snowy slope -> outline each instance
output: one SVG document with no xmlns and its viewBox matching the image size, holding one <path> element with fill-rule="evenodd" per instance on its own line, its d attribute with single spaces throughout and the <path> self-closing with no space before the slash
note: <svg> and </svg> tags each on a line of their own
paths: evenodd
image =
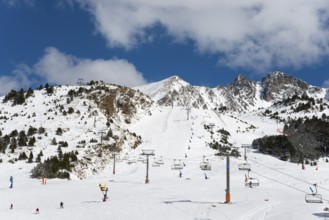
<svg viewBox="0 0 329 220">
<path fill-rule="evenodd" d="M 0 207 L 1 219 L 111 219 L 141 219 L 145 220 L 160 219 L 236 219 L 240 220 L 255 219 L 294 219 L 298 220 L 311 219 L 324 219 L 325 213 L 323 209 L 327 204 L 309 204 L 304 201 L 305 193 L 310 191 L 308 186 L 313 183 L 319 183 L 319 190 L 326 202 L 329 197 L 329 179 L 327 174 L 329 170 L 329 164 L 320 160 L 318 170 L 308 165 L 304 171 L 296 164 L 281 161 L 275 158 L 249 150 L 247 154 L 252 168 L 251 176 L 260 180 L 260 187 L 249 188 L 244 186 L 245 171 L 238 171 L 238 164 L 243 162 L 242 158 L 235 159 L 231 158 L 231 204 L 224 204 L 226 183 L 226 165 L 225 158 L 214 156 L 214 151 L 204 144 L 210 140 L 210 134 L 203 128 L 203 124 L 214 123 L 216 129 L 224 127 L 231 128 L 231 141 L 237 145 L 248 144 L 255 137 L 276 132 L 277 124 L 267 121 L 257 121 L 254 115 L 245 115 L 241 120 L 250 124 L 257 123 L 259 128 L 247 134 L 233 132 L 238 126 L 242 131 L 242 124 L 233 116 L 225 116 L 218 117 L 214 112 L 192 109 L 188 121 L 185 108 L 174 108 L 164 107 L 158 109 L 142 120 L 133 124 L 132 129 L 144 136 L 144 142 L 138 149 L 124 151 L 120 156 L 136 157 L 141 153 L 141 149 L 154 149 L 156 157 L 162 156 L 165 164 L 157 168 L 152 166 L 154 157 L 150 157 L 149 184 L 144 184 L 145 179 L 146 165 L 141 162 L 129 164 L 125 161 L 116 163 L 116 175 L 111 174 L 114 167 L 110 164 L 103 172 L 84 180 L 48 180 L 46 185 L 42 185 L 40 180 L 30 179 L 28 172 L 32 165 L 24 162 L 19 162 L 12 165 L 4 164 L 0 165 L 0 188 L 1 192 Z M 182 178 L 179 178 L 179 171 L 170 169 L 174 159 L 181 159 L 186 165 L 182 171 Z M 102 195 L 98 187 L 99 183 L 106 183 L 109 188 L 109 199 L 106 203 L 101 201 Z M 201 171 L 199 166 L 204 154 L 212 164 L 212 171 Z M 12 174 L 14 178 L 14 189 L 9 189 L 9 178 Z M 64 202 L 64 209 L 59 208 L 60 201 Z M 41 210 L 39 215 L 34 214 L 37 207 Z M 13 202 L 14 210 L 8 209 Z M 210 179 L 204 179 L 204 172 Z"/>
<path fill-rule="evenodd" d="M 104 89 L 95 89 L 91 94 L 94 100 L 86 94 L 76 97 L 68 102 L 68 91 L 80 89 L 74 86 L 55 87 L 55 93 L 49 97 L 44 90 L 34 92 L 34 97 L 28 98 L 26 104 L 14 106 L 10 103 L 3 103 L 0 97 L 0 127 L 3 135 L 8 134 L 15 129 L 25 131 L 31 126 L 45 128 L 47 134 L 36 134 L 37 144 L 32 147 L 18 147 L 13 154 L 8 148 L 0 157 L 3 161 L 0 165 L 0 219 L 24 220 L 29 219 L 135 219 L 139 220 L 170 219 L 186 220 L 225 219 L 249 220 L 260 219 L 293 219 L 297 220 L 324 219 L 327 213 L 323 210 L 327 205 L 329 198 L 329 163 L 325 163 L 325 158 L 319 159 L 317 167 L 306 165 L 306 169 L 302 170 L 300 165 L 282 161 L 248 148 L 247 157 L 251 167 L 250 177 L 260 180 L 260 186 L 251 188 L 244 185 L 247 172 L 238 169 L 238 165 L 245 162 L 242 157 L 231 158 L 230 171 L 230 184 L 231 204 L 225 204 L 226 174 L 226 158 L 214 155 L 218 152 L 209 147 L 209 143 L 220 140 L 221 136 L 218 130 L 223 129 L 229 132 L 228 141 L 243 154 L 241 146 L 250 145 L 254 139 L 269 135 L 281 134 L 277 130 L 284 127 L 284 123 L 263 114 L 267 110 L 280 113 L 280 118 L 308 117 L 329 115 L 329 109 L 325 108 L 322 112 L 315 110 L 294 113 L 289 106 L 272 103 L 261 99 L 262 87 L 256 83 L 255 97 L 248 97 L 254 102 L 246 112 L 232 111 L 219 112 L 214 109 L 229 101 L 220 88 L 193 87 L 176 76 L 166 80 L 138 88 L 150 96 L 156 102 L 169 93 L 180 99 L 173 105 L 158 105 L 142 94 L 122 87 L 106 85 Z M 38 163 L 26 163 L 26 161 L 9 162 L 23 151 L 37 153 L 44 151 L 43 160 L 57 154 L 57 146 L 50 144 L 54 137 L 59 141 L 68 141 L 69 147 L 62 148 L 64 152 L 77 151 L 80 162 L 72 173 L 70 180 L 48 179 L 46 185 L 41 185 L 41 179 L 30 179 L 30 171 Z M 127 121 L 127 117 L 120 108 L 101 109 L 101 97 L 115 94 L 113 103 L 123 106 L 135 106 L 136 110 Z M 313 183 L 318 183 L 318 190 L 323 198 L 324 204 L 309 204 L 304 201 L 305 194 L 311 192 L 309 188 Z M 115 176 L 113 172 L 113 159 L 107 150 L 102 151 L 101 143 L 120 145 L 122 150 L 116 157 Z M 149 184 L 145 184 L 146 164 L 142 162 L 145 158 L 140 156 L 143 149 L 152 149 L 156 155 L 149 158 Z M 98 186 L 104 182 L 109 188 L 109 201 L 102 202 L 102 194 Z M 200 169 L 200 163 L 204 160 L 210 162 L 213 169 L 205 171 Z M 102 132 L 107 133 L 110 128 L 113 133 L 113 138 L 102 140 Z M 70 106 L 75 109 L 74 113 L 65 115 L 60 110 L 61 104 L 67 112 Z M 182 103 L 188 103 L 189 100 L 199 105 L 188 110 Z M 173 164 L 186 164 L 181 171 L 172 169 Z M 14 189 L 9 189 L 9 177 L 14 176 Z M 141 136 L 141 142 L 136 148 L 132 147 L 137 138 Z M 56 130 L 60 126 L 64 131 L 62 135 L 56 135 Z M 204 127 L 212 124 L 213 135 Z M 163 160 L 164 164 L 159 166 L 153 166 L 158 160 Z M 113 116 L 106 115 L 107 110 L 112 110 Z M 64 209 L 59 208 L 60 201 L 64 202 Z M 193 96 L 197 91 L 203 99 Z M 186 92 L 182 98 L 177 91 Z M 96 139 L 98 143 L 90 143 L 90 139 Z M 40 214 L 36 215 L 35 210 L 38 206 Z M 11 202 L 15 209 L 9 209 Z M 204 104 L 210 107 L 203 109 Z M 83 86 L 88 89 L 92 87 Z"/>
</svg>

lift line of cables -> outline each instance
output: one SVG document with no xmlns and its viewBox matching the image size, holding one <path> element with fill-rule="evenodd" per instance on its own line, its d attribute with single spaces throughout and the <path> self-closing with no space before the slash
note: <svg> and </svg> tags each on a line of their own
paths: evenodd
<svg viewBox="0 0 329 220">
<path fill-rule="evenodd" d="M 305 194 L 307 194 L 307 192 L 298 188 L 287 184 L 277 180 L 264 175 L 253 171 L 249 171 L 263 177 L 275 182 L 283 185 L 296 190 Z M 329 202 L 329 200 L 327 199 L 322 198 L 322 200 Z"/>
<path fill-rule="evenodd" d="M 278 170 L 271 167 L 258 162 L 249 158 L 247 159 L 249 160 L 260 165 L 272 170 L 282 174 L 290 177 L 297 180 L 305 183 L 309 185 L 313 185 L 315 183 L 311 183 L 296 177 L 289 174 L 287 174 L 283 172 Z M 326 191 L 329 191 L 329 189 L 322 187 L 318 185 L 317 186 L 317 187 Z"/>
<path fill-rule="evenodd" d="M 268 179 L 272 181 L 280 184 L 293 189 L 303 193 L 305 194 L 309 194 L 307 192 L 298 188 L 282 182 L 277 180 L 277 179 L 272 178 L 259 173 L 252 170 L 248 171 L 251 172 L 255 174 L 263 177 L 264 178 Z M 329 202 L 329 200 L 327 199 L 322 198 L 320 199 L 328 202 Z M 268 167 L 269 168 L 275 171 L 278 171 L 272 168 Z M 232 161 L 232 163 L 237 164 L 236 162 Z M 304 181 L 301 182 L 307 183 L 309 184 L 308 182 Z M 290 176 L 290 175 L 283 173 L 284 174 L 288 176 Z M 263 165 L 257 162 L 255 162 L 261 165 Z M 266 165 L 263 166 L 267 167 Z M 296 179 L 300 180 L 297 178 L 296 178 Z M 278 172 L 280 172 L 279 170 Z"/>
</svg>

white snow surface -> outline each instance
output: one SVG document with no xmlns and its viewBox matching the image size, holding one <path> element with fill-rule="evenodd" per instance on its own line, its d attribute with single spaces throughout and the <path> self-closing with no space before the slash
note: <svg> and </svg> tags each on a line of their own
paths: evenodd
<svg viewBox="0 0 329 220">
<path fill-rule="evenodd" d="M 329 218 L 329 213 L 323 210 L 327 205 L 329 197 L 329 163 L 325 163 L 323 158 L 319 160 L 317 167 L 306 165 L 306 169 L 302 170 L 300 165 L 282 161 L 268 155 L 263 155 L 252 149 L 248 149 L 247 155 L 251 168 L 250 177 L 257 178 L 260 182 L 260 186 L 251 188 L 244 185 L 246 172 L 238 169 L 238 164 L 243 163 L 243 158 L 230 158 L 230 189 L 231 203 L 225 204 L 226 174 L 226 158 L 215 156 L 216 152 L 207 145 L 210 141 L 210 134 L 203 128 L 205 124 L 214 123 L 214 131 L 223 128 L 231 133 L 230 141 L 239 147 L 244 144 L 250 144 L 254 138 L 275 134 L 278 127 L 283 126 L 267 118 L 262 119 L 254 113 L 249 113 L 239 117 L 224 115 L 218 115 L 211 111 L 192 109 L 188 120 L 185 108 L 177 107 L 158 107 L 151 114 L 132 124 L 130 129 L 143 137 L 143 144 L 134 150 L 128 150 L 124 152 L 130 158 L 138 158 L 143 149 L 154 149 L 155 156 L 149 156 L 149 183 L 145 185 L 146 164 L 141 162 L 128 164 L 127 161 L 116 162 L 115 176 L 112 172 L 113 165 L 107 166 L 102 172 L 82 180 L 74 178 L 70 180 L 48 179 L 46 185 L 42 185 L 40 180 L 30 178 L 30 170 L 37 164 L 20 161 L 14 164 L 0 163 L 0 220 L 57 219 L 88 220 L 92 219 L 139 220 L 166 220 L 170 219 L 185 220 L 216 220 L 220 219 L 249 220 L 265 219 L 270 220 L 305 220 Z M 310 193 L 309 186 L 314 183 L 318 184 L 318 192 L 322 195 L 324 203 L 320 204 L 314 204 L 306 203 L 304 199 L 306 193 Z M 99 188 L 99 183 L 105 183 L 109 189 L 108 201 L 102 202 L 102 194 Z M 180 179 L 179 170 L 170 169 L 174 161 L 181 160 L 185 165 Z M 211 171 L 202 171 L 199 166 L 204 156 L 212 165 Z M 154 158 L 159 159 L 161 156 L 165 164 L 158 167 L 152 167 Z M 246 132 L 246 128 L 251 124 L 255 125 L 256 129 Z M 11 175 L 14 179 L 14 187 L 9 189 Z M 60 209 L 59 204 L 64 201 L 64 209 Z M 40 214 L 35 214 L 36 207 L 40 209 Z M 205 173 L 210 179 L 204 179 Z M 13 209 L 8 208 L 13 204 Z"/>
</svg>

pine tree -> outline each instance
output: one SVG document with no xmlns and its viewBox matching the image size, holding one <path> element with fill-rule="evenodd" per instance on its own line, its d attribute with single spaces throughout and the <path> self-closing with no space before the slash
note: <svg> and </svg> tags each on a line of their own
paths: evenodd
<svg viewBox="0 0 329 220">
<path fill-rule="evenodd" d="M 31 150 L 28 160 L 28 163 L 32 163 L 33 161 L 33 154 Z"/>
<path fill-rule="evenodd" d="M 30 126 L 27 133 L 28 136 L 34 135 L 37 131 L 37 129 L 31 126 Z"/>
<path fill-rule="evenodd" d="M 28 146 L 34 146 L 34 145 L 36 141 L 35 137 L 34 136 L 30 138 L 28 144 Z"/>
<path fill-rule="evenodd" d="M 59 160 L 62 160 L 63 158 L 63 153 L 60 146 L 58 148 L 58 156 Z"/>
<path fill-rule="evenodd" d="M 53 138 L 51 142 L 51 145 L 57 145 L 57 143 L 56 138 Z"/>
<path fill-rule="evenodd" d="M 31 87 L 27 90 L 26 94 L 26 98 L 28 98 L 34 94 L 34 92 L 31 88 Z"/>
<path fill-rule="evenodd" d="M 18 145 L 21 146 L 27 146 L 27 138 L 25 132 L 26 131 L 20 131 L 18 138 Z"/>
<path fill-rule="evenodd" d="M 14 103 L 13 103 L 14 105 L 18 104 L 19 105 L 24 103 L 25 101 L 24 90 L 22 89 L 21 88 L 17 94 L 16 98 L 14 99 Z"/>
<path fill-rule="evenodd" d="M 38 133 L 41 134 L 45 132 L 45 127 L 44 129 L 42 126 L 40 128 L 39 126 Z"/>
<path fill-rule="evenodd" d="M 24 160 L 28 158 L 25 152 L 24 152 L 20 153 L 20 154 L 18 158 L 18 160 Z"/>
<path fill-rule="evenodd" d="M 42 162 L 41 161 L 41 156 L 40 155 L 41 154 L 37 155 L 35 162 L 38 163 Z"/>
<path fill-rule="evenodd" d="M 15 137 L 12 137 L 10 140 L 10 144 L 9 149 L 11 149 L 11 153 L 14 153 L 16 148 L 17 148 L 17 142 Z"/>
<path fill-rule="evenodd" d="M 18 135 L 18 131 L 16 129 L 12 131 L 9 136 L 12 137 L 16 137 Z"/>
<path fill-rule="evenodd" d="M 63 132 L 61 128 L 59 126 L 56 131 L 56 135 L 62 135 Z"/>
</svg>

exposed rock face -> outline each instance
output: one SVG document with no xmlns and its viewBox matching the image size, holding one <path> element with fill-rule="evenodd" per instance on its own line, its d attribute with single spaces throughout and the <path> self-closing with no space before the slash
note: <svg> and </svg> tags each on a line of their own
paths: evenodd
<svg viewBox="0 0 329 220">
<path fill-rule="evenodd" d="M 293 77 L 287 74 L 279 72 L 273 72 L 264 77 L 261 82 L 263 88 L 262 97 L 264 100 L 269 101 L 275 102 L 283 100 L 293 96 L 294 95 L 298 95 L 300 96 L 308 92 L 309 86 L 307 83 L 299 79 Z"/>
<path fill-rule="evenodd" d="M 256 90 L 256 82 L 249 80 L 244 76 L 240 74 L 237 77 L 231 85 L 225 88 L 226 92 L 226 97 L 228 101 L 227 103 L 230 108 L 231 109 L 236 110 L 240 110 L 247 109 L 249 105 L 250 106 L 254 106 L 255 104 Z"/>
</svg>

